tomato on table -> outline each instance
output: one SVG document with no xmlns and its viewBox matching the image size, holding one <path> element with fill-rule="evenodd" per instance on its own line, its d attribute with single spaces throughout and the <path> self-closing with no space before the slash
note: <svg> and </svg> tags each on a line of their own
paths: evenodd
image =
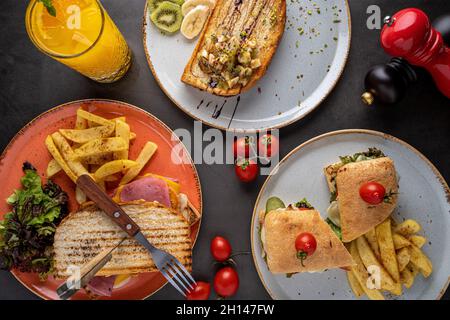
<svg viewBox="0 0 450 320">
<path fill-rule="evenodd" d="M 219 270 L 216 274 L 214 278 L 214 288 L 217 294 L 222 297 L 229 297 L 234 295 L 237 291 L 239 287 L 239 278 L 237 272 L 231 267 L 227 266 Z"/>
<path fill-rule="evenodd" d="M 211 253 L 216 261 L 222 262 L 227 260 L 230 257 L 232 250 L 231 246 L 227 239 L 224 238 L 220 236 L 217 236 L 213 238 L 210 248 L 211 252 Z"/>
<path fill-rule="evenodd" d="M 277 137 L 272 135 L 271 133 L 269 133 L 262 135 L 258 140 L 258 145 L 259 155 L 263 157 L 267 157 L 269 158 L 278 154 L 279 150 L 279 141 Z"/>
<path fill-rule="evenodd" d="M 251 182 L 251 181 L 255 180 L 258 175 L 258 169 L 259 169 L 258 165 L 254 160 L 250 159 L 242 159 L 238 161 L 237 161 L 235 165 L 235 172 L 239 179 L 243 182 Z"/>
</svg>

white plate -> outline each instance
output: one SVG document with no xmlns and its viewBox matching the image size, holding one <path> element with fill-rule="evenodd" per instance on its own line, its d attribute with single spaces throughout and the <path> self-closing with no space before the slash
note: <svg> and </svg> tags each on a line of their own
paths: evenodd
<svg viewBox="0 0 450 320">
<path fill-rule="evenodd" d="M 149 66 L 162 89 L 175 104 L 190 116 L 216 128 L 237 131 L 252 131 L 283 127 L 300 119 L 317 107 L 331 91 L 337 82 L 345 66 L 350 46 L 350 11 L 346 0 L 317 0 L 313 1 L 287 0 L 286 30 L 266 75 L 249 91 L 238 97 L 222 98 L 196 89 L 182 83 L 180 79 L 184 69 L 194 49 L 197 39 L 190 41 L 186 39 L 179 33 L 172 36 L 162 34 L 150 20 L 146 6 L 144 15 L 143 40 Z M 304 34 L 300 35 L 298 28 L 304 28 Z"/>
<path fill-rule="evenodd" d="M 330 196 L 322 170 L 324 166 L 336 162 L 339 156 L 366 150 L 370 147 L 377 147 L 394 160 L 400 180 L 398 208 L 393 214 L 394 219 L 401 222 L 403 218 L 411 218 L 417 220 L 423 228 L 421 232 L 430 241 L 422 248 L 433 264 L 433 274 L 426 280 L 419 274 L 413 286 L 397 299 L 436 299 L 441 297 L 448 285 L 450 273 L 450 237 L 448 231 L 450 227 L 450 192 L 447 184 L 435 167 L 418 151 L 401 140 L 379 132 L 363 130 L 344 130 L 325 134 L 308 141 L 295 149 L 280 162 L 279 171 L 274 175 L 268 177 L 259 194 L 254 208 L 251 231 L 252 249 L 255 264 L 261 279 L 269 294 L 275 299 L 353 299 L 354 297 L 348 285 L 345 272 L 341 270 L 330 270 L 323 273 L 309 274 L 298 274 L 288 278 L 284 275 L 274 275 L 268 271 L 266 263 L 261 257 L 261 250 L 258 232 L 257 212 L 265 208 L 266 199 L 271 196 L 278 196 L 286 203 L 292 203 L 304 197 L 325 216 Z"/>
</svg>

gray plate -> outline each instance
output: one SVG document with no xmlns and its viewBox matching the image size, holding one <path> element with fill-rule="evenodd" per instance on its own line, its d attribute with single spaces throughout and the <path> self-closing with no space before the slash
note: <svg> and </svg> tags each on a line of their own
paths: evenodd
<svg viewBox="0 0 450 320">
<path fill-rule="evenodd" d="M 365 150 L 369 147 L 377 147 L 394 160 L 397 172 L 400 178 L 399 200 L 398 207 L 393 214 L 395 220 L 400 221 L 404 218 L 416 219 L 422 226 L 421 234 L 427 237 L 429 243 L 424 246 L 423 250 L 433 263 L 433 274 L 426 279 L 418 275 L 412 288 L 405 290 L 403 295 L 394 299 L 436 299 L 441 297 L 448 285 L 450 273 L 450 237 L 448 231 L 450 227 L 450 192 L 448 186 L 436 168 L 418 151 L 404 142 L 391 136 L 379 132 L 363 130 L 343 130 L 329 133 L 315 138 L 296 148 L 281 161 L 278 172 L 274 175 L 268 177 L 261 190 L 254 208 L 251 231 L 252 249 L 255 264 L 261 279 L 269 294 L 275 299 L 355 299 L 348 285 L 345 272 L 341 270 L 330 270 L 323 273 L 307 274 L 297 274 L 290 278 L 283 275 L 274 275 L 268 271 L 265 261 L 261 257 L 261 251 L 258 232 L 257 212 L 265 208 L 266 199 L 271 196 L 278 196 L 288 203 L 292 203 L 304 197 L 325 216 L 329 201 L 329 193 L 323 173 L 323 167 L 336 161 L 339 156 Z"/>
<path fill-rule="evenodd" d="M 282 39 L 266 75 L 249 91 L 241 95 L 238 102 L 238 97 L 224 98 L 200 91 L 184 84 L 180 80 L 183 71 L 194 49 L 197 39 L 190 41 L 186 39 L 179 33 L 172 36 L 164 35 L 152 24 L 145 8 L 143 33 L 145 51 L 149 65 L 161 88 L 176 105 L 192 117 L 214 127 L 227 130 L 242 131 L 252 131 L 283 127 L 300 119 L 317 107 L 331 91 L 337 82 L 345 66 L 350 46 L 350 13 L 346 0 L 320 0 L 310 1 L 288 0 L 286 28 Z"/>
</svg>

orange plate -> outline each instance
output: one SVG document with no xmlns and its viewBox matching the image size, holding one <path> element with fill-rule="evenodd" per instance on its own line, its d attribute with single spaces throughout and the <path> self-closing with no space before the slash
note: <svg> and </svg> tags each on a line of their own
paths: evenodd
<svg viewBox="0 0 450 320">
<path fill-rule="evenodd" d="M 178 138 L 171 140 L 172 132 L 167 126 L 154 116 L 139 108 L 122 102 L 107 100 L 83 100 L 67 103 L 52 109 L 40 115 L 23 128 L 12 140 L 4 151 L 0 159 L 0 180 L 2 184 L 0 191 L 0 218 L 11 209 L 4 200 L 15 190 L 20 187 L 20 179 L 23 174 L 21 169 L 24 161 L 30 161 L 43 177 L 48 163 L 51 158 L 44 144 L 45 136 L 62 128 L 73 128 L 76 118 L 76 110 L 80 107 L 106 118 L 124 116 L 131 129 L 137 136 L 130 146 L 130 158 L 135 159 L 144 144 L 149 140 L 155 142 L 158 146 L 156 153 L 140 174 L 151 172 L 178 179 L 181 185 L 181 191 L 187 195 L 193 205 L 201 212 L 202 206 L 201 188 L 196 169 L 187 151 L 183 148 L 178 157 L 185 157 L 186 161 L 176 164 L 171 160 L 171 151 L 179 142 Z M 144 299 L 160 289 L 166 282 L 165 278 L 158 272 L 138 274 L 120 288 L 114 289 L 111 297 L 104 297 L 104 299 Z M 23 273 L 13 270 L 13 275 L 25 286 L 37 295 L 45 299 L 59 299 L 55 291 L 60 282 L 49 277 L 47 281 L 40 281 L 36 274 L 28 273 Z M 54 179 L 69 195 L 70 211 L 75 210 L 77 206 L 74 193 L 74 185 L 63 173 L 58 173 Z M 199 229 L 199 222 L 191 227 L 191 237 L 194 243 L 197 237 Z M 71 299 L 87 299 L 88 297 L 82 289 Z"/>
</svg>

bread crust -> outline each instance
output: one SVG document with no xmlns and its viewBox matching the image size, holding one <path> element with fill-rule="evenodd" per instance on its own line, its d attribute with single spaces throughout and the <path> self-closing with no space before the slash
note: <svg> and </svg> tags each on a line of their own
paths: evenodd
<svg viewBox="0 0 450 320">
<path fill-rule="evenodd" d="M 199 89 L 220 96 L 234 96 L 247 91 L 253 87 L 258 80 L 264 76 L 277 49 L 280 41 L 284 32 L 286 19 L 286 0 L 266 0 L 268 8 L 276 11 L 278 16 L 277 21 L 272 28 L 265 41 L 258 44 L 260 55 L 261 66 L 252 74 L 248 83 L 244 86 L 237 86 L 231 89 L 215 88 L 210 87 L 207 81 L 198 77 L 192 73 L 193 68 L 198 62 L 197 56 L 205 41 L 206 37 L 216 32 L 216 29 L 221 21 L 224 19 L 221 9 L 230 3 L 236 0 L 217 0 L 216 6 L 207 21 L 191 57 L 187 64 L 181 77 L 182 82 Z M 265 1 L 263 0 L 254 0 L 257 1 Z"/>
<path fill-rule="evenodd" d="M 275 210 L 268 213 L 264 219 L 265 239 L 264 248 L 267 255 L 267 261 L 269 269 L 272 273 L 292 273 L 322 271 L 326 269 L 352 266 L 354 263 L 351 256 L 342 243 L 328 225 L 321 217 L 318 211 L 312 210 L 284 209 L 286 210 Z M 317 248 L 315 253 L 305 259 L 302 266 L 301 261 L 296 257 L 295 241 L 298 235 L 303 232 L 307 232 L 313 234 L 317 243 Z"/>
</svg>

